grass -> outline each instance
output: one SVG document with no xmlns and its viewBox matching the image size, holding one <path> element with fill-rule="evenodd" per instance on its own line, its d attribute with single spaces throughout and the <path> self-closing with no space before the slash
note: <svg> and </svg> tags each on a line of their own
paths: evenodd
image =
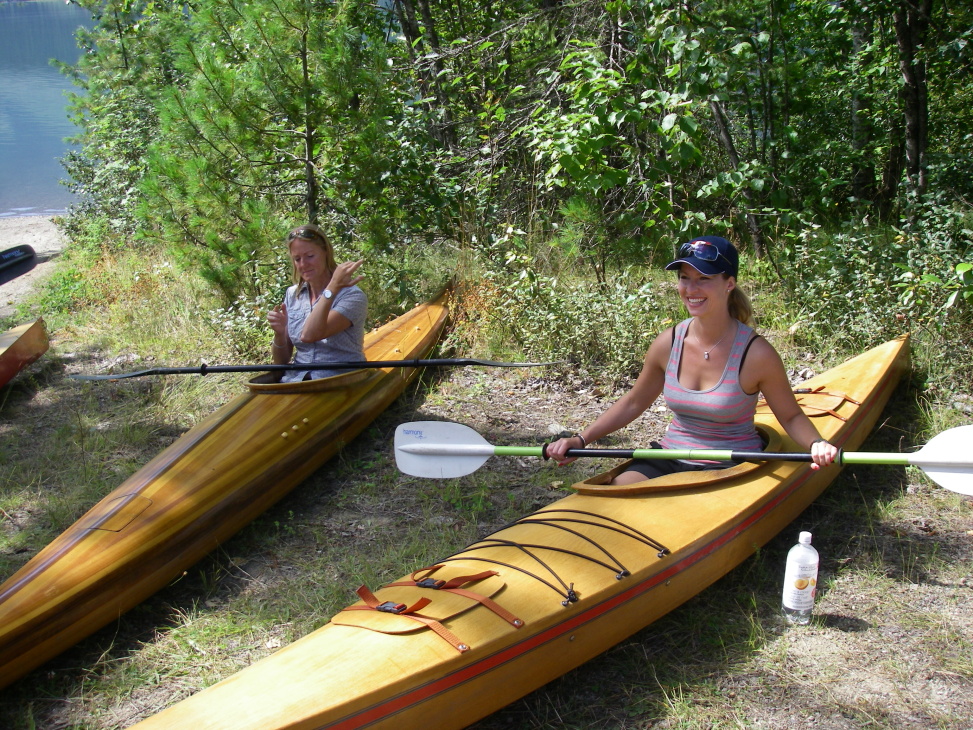
<svg viewBox="0 0 973 730">
<path fill-rule="evenodd" d="M 973 710 L 973 610 L 968 596 L 973 577 L 972 502 L 932 486 L 915 469 L 848 468 L 825 494 L 757 554 L 687 603 L 581 667 L 476 724 L 477 730 L 561 728 L 782 728 L 935 727 L 968 730 Z M 454 552 L 490 531 L 567 493 L 565 487 L 600 469 L 592 462 L 558 470 L 529 461 L 494 462 L 470 477 L 445 483 L 402 477 L 388 459 L 388 440 L 398 422 L 434 417 L 471 423 L 492 442 L 536 440 L 555 422 L 572 429 L 585 423 L 614 397 L 571 373 L 545 379 L 532 372 L 464 370 L 430 373 L 335 458 L 270 510 L 167 587 L 107 627 L 0 693 L 0 727 L 118 729 L 244 667 L 313 630 L 354 599 L 353 589 L 363 583 L 373 588 Z M 240 378 L 215 376 L 118 381 L 112 384 L 81 384 L 64 379 L 64 368 L 99 368 L 135 354 L 130 364 L 188 362 L 204 351 L 211 362 L 234 355 L 200 316 L 200 290 L 158 262 L 146 275 L 135 262 L 117 258 L 103 272 L 111 298 L 49 318 L 56 335 L 53 351 L 8 389 L 0 415 L 0 574 L 6 577 L 93 503 L 238 390 Z M 893 450 L 923 442 L 932 433 L 965 421 L 950 403 L 933 346 L 917 343 L 917 377 L 902 386 L 865 449 Z M 788 628 L 779 617 L 779 583 L 787 550 L 801 529 L 811 529 L 823 559 L 817 612 L 809 628 Z M 822 365 L 804 358 L 808 345 L 792 336 L 782 348 L 793 368 Z M 467 341 L 488 341 L 490 336 L 471 332 Z"/>
</svg>

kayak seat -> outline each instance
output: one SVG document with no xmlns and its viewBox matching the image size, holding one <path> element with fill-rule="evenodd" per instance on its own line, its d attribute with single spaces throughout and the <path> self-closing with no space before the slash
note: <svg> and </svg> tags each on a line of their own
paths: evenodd
<svg viewBox="0 0 973 730">
<path fill-rule="evenodd" d="M 279 382 L 281 373 L 277 371 L 262 374 L 248 381 L 247 385 L 251 392 L 266 394 L 300 394 L 324 392 L 361 384 L 377 377 L 383 372 L 381 368 L 355 370 L 329 377 L 303 381 L 283 383 Z"/>
<path fill-rule="evenodd" d="M 571 486 L 580 494 L 599 496 L 621 496 L 706 487 L 724 483 L 758 469 L 767 467 L 769 462 L 744 462 L 727 468 L 702 471 L 679 472 L 626 485 L 614 485 L 610 483 L 616 476 L 627 469 L 632 460 L 627 460 L 609 471 L 595 476 Z M 756 427 L 765 445 L 764 451 L 779 451 L 782 440 L 781 433 L 762 424 L 758 423 Z"/>
</svg>

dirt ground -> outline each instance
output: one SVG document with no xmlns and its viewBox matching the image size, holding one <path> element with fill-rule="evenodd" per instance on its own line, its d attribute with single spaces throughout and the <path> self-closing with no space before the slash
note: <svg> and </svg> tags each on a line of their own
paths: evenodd
<svg viewBox="0 0 973 730">
<path fill-rule="evenodd" d="M 35 253 L 34 259 L 11 267 L 0 272 L 0 317 L 12 316 L 15 305 L 31 292 L 36 284 L 50 274 L 56 259 L 66 244 L 66 239 L 54 223 L 53 219 L 36 216 L 30 217 L 0 218 L 0 250 L 4 250 L 25 244 L 31 246 Z"/>
</svg>

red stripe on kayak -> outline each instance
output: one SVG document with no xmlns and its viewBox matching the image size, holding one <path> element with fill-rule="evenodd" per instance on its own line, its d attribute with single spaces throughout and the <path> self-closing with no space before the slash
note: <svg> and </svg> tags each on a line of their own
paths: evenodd
<svg viewBox="0 0 973 730">
<path fill-rule="evenodd" d="M 807 471 L 787 489 L 748 517 L 708 544 L 656 575 L 542 632 L 469 666 L 373 706 L 350 717 L 318 727 L 345 730 L 365 727 L 434 697 L 518 658 L 523 655 L 600 617 L 659 585 L 678 573 L 708 557 L 743 533 L 787 499 L 813 475 L 814 471 L 807 467 Z M 836 440 L 835 445 L 841 447 L 856 430 L 857 424 L 874 409 L 876 403 L 891 384 L 890 376 L 897 370 L 893 367 L 867 402 L 850 417 L 843 436 Z"/>
</svg>

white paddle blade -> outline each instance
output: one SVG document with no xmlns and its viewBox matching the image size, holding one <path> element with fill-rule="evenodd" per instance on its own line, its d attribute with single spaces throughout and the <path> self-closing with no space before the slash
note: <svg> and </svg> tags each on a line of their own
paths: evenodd
<svg viewBox="0 0 973 730">
<path fill-rule="evenodd" d="M 403 424 L 396 429 L 394 440 L 396 464 L 400 471 L 411 476 L 441 479 L 454 478 L 467 475 L 479 469 L 493 454 L 493 447 L 474 430 L 461 424 L 438 421 L 422 421 Z"/>
<path fill-rule="evenodd" d="M 910 458 L 910 463 L 922 468 L 928 477 L 944 488 L 964 495 L 973 496 L 973 460 L 970 455 L 973 450 L 973 424 L 945 430 L 934 437 L 921 449 Z"/>
<path fill-rule="evenodd" d="M 968 467 L 936 466 L 938 467 L 923 467 L 924 473 L 940 486 L 948 490 L 969 496 L 973 496 L 973 474 Z"/>
</svg>

